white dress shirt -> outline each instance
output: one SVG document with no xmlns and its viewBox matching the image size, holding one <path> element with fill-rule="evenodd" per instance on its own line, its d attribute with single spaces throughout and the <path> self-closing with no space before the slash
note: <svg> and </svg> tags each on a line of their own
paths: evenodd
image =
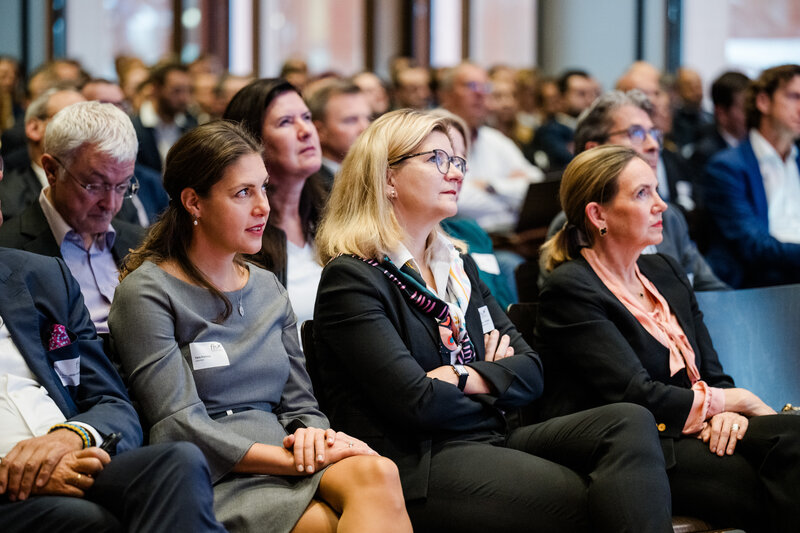
<svg viewBox="0 0 800 533">
<path fill-rule="evenodd" d="M 768 207 L 769 233 L 778 240 L 783 242 L 800 243 L 800 172 L 796 161 L 798 154 L 797 148 L 793 144 L 788 157 L 784 161 L 774 148 L 756 129 L 752 129 L 749 134 L 752 147 L 758 162 L 760 172 L 762 176 Z"/>
</svg>

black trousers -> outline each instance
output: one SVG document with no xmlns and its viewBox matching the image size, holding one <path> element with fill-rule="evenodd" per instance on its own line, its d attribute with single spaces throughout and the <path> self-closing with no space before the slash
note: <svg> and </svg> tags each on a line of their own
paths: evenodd
<svg viewBox="0 0 800 533">
<path fill-rule="evenodd" d="M 649 411 L 633 404 L 614 404 L 576 413 L 517 429 L 510 434 L 504 446 L 472 442 L 451 442 L 432 454 L 428 496 L 425 500 L 406 502 L 415 532 L 484 532 L 488 531 L 565 532 L 577 531 L 608 532 L 672 532 L 670 492 L 655 422 Z"/>
<path fill-rule="evenodd" d="M 213 495 L 207 463 L 199 449 L 193 444 L 182 442 L 148 446 L 125 452 L 117 456 L 99 473 L 92 487 L 83 498 L 59 496 L 33 496 L 24 501 L 12 502 L 0 497 L 0 530 L 8 533 L 40 531 L 53 531 L 98 533 L 110 531 L 153 532 L 225 532 L 224 528 L 216 521 L 213 511 Z"/>
<path fill-rule="evenodd" d="M 695 438 L 687 437 L 674 441 L 675 465 L 668 470 L 673 497 L 673 505 L 676 514 L 700 517 L 710 522 L 716 527 L 739 527 L 749 532 L 800 532 L 800 512 L 796 509 L 800 501 L 800 416 L 781 414 L 751 418 L 744 438 L 737 445 L 733 455 L 720 457 L 710 452 L 707 444 Z"/>
</svg>

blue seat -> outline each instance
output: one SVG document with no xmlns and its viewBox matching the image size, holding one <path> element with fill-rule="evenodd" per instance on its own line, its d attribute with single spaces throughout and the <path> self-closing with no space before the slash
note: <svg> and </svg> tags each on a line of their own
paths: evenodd
<svg viewBox="0 0 800 533">
<path fill-rule="evenodd" d="M 725 372 L 733 377 L 737 385 L 752 391 L 774 409 L 779 410 L 787 403 L 800 404 L 800 284 L 731 291 L 697 292 L 698 305 L 704 314 L 705 322 Z"/>
</svg>

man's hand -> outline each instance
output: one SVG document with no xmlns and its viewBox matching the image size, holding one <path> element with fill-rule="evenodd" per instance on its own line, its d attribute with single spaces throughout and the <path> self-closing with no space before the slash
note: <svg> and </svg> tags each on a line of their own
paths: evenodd
<svg viewBox="0 0 800 533">
<path fill-rule="evenodd" d="M 76 434 L 66 429 L 60 429 L 48 434 L 21 441 L 0 461 L 0 494 L 6 494 L 10 501 L 25 500 L 35 487 L 45 487 L 52 473 L 64 455 L 70 452 L 82 450 L 84 441 Z"/>
<path fill-rule="evenodd" d="M 86 491 L 93 485 L 95 476 L 103 470 L 104 466 L 110 462 L 110 456 L 104 451 L 96 447 L 91 447 L 64 455 L 55 468 L 45 485 L 33 487 L 32 495 L 59 495 L 77 497 L 83 497 Z"/>
</svg>

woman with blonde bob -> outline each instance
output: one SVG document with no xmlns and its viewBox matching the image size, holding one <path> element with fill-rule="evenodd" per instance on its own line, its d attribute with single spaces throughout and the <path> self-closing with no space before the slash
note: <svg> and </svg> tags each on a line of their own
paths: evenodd
<svg viewBox="0 0 800 533">
<path fill-rule="evenodd" d="M 788 532 L 800 530 L 796 506 L 800 498 L 800 417 L 780 416 L 753 393 L 735 386 L 732 378 L 725 374 L 713 346 L 690 284 L 681 266 L 670 256 L 641 254 L 643 249 L 662 240 L 662 215 L 667 207 L 657 193 L 658 181 L 651 167 L 633 149 L 611 145 L 594 148 L 577 156 L 564 171 L 559 195 L 568 220 L 562 229 L 542 247 L 543 265 L 552 271 L 540 294 L 537 333 L 547 378 L 540 412 L 547 419 L 614 402 L 633 402 L 648 408 L 656 418 L 666 461 L 675 513 L 702 517 L 718 527 L 737 527 L 752 531 Z"/>
<path fill-rule="evenodd" d="M 399 110 L 380 117 L 358 138 L 344 161 L 317 236 L 317 245 L 324 267 L 316 303 L 313 330 L 324 401 L 331 420 L 398 464 L 408 511 L 416 531 L 671 531 L 668 487 L 652 416 L 640 407 L 627 404 L 606 407 L 508 432 L 502 411 L 526 405 L 542 393 L 542 373 L 538 356 L 522 339 L 480 279 L 474 262 L 438 229 L 440 220 L 454 215 L 467 161 L 455 154 L 448 120 L 423 112 Z"/>
<path fill-rule="evenodd" d="M 175 142 L 166 159 L 164 185 L 172 201 L 143 244 L 128 257 L 109 317 L 112 340 L 149 428 L 151 442 L 186 440 L 197 444 L 206 456 L 213 477 L 216 517 L 231 531 L 317 532 L 412 531 L 403 500 L 396 466 L 360 441 L 333 429 L 317 407 L 297 337 L 294 315 L 285 290 L 274 274 L 242 260 L 243 255 L 258 252 L 270 209 L 266 192 L 268 177 L 259 144 L 241 126 L 218 120 L 198 127 Z"/>
</svg>

